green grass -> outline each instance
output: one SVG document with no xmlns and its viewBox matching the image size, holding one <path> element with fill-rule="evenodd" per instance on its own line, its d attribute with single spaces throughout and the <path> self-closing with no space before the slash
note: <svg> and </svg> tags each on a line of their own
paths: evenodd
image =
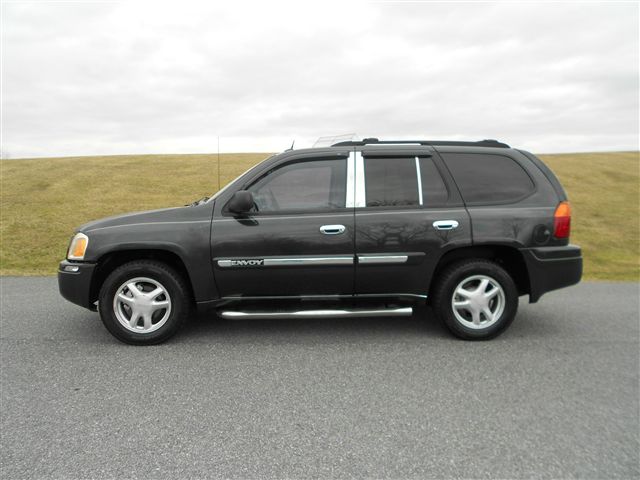
<svg viewBox="0 0 640 480">
<path fill-rule="evenodd" d="M 217 155 L 151 155 L 92 157 L 78 157 L 0 161 L 0 194 L 1 222 L 0 275 L 38 275 L 56 273 L 58 261 L 64 258 L 69 240 L 74 228 L 90 220 L 127 212 L 183 205 L 217 191 Z M 269 154 L 220 154 L 220 182 L 223 186 L 250 167 L 264 159 Z"/>
<path fill-rule="evenodd" d="M 64 257 L 69 239 L 75 227 L 92 219 L 133 211 L 183 205 L 217 190 L 217 158 L 215 154 L 195 155 L 151 155 L 61 158 L 0 161 L 0 237 L 0 275 L 38 275 L 55 273 L 58 261 Z M 543 159 L 559 176 L 569 195 L 574 211 L 571 241 L 583 246 L 585 259 L 585 279 L 638 280 L 640 251 L 639 224 L 639 152 L 583 154 L 542 155 Z M 220 169 L 222 186 L 250 167 L 266 157 L 266 154 L 221 154 Z"/>
<path fill-rule="evenodd" d="M 616 152 L 614 153 L 592 153 L 549 155 L 540 155 L 541 159 L 556 173 L 568 194 L 572 207 L 572 223 L 571 242 L 582 246 L 584 258 L 584 274 L 586 279 L 611 280 L 640 280 L 640 152 Z"/>
</svg>

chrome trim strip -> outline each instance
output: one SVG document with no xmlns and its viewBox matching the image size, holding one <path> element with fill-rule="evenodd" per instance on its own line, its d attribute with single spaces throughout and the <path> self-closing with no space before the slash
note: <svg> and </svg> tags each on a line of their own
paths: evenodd
<svg viewBox="0 0 640 480">
<path fill-rule="evenodd" d="M 218 266 L 222 268 L 237 267 L 243 268 L 248 267 L 292 266 L 339 265 L 354 265 L 354 256 L 334 256 L 332 257 L 303 257 L 259 258 L 237 259 L 221 259 L 217 260 Z"/>
<path fill-rule="evenodd" d="M 358 263 L 363 264 L 395 264 L 406 263 L 408 259 L 408 255 L 358 255 Z"/>
<path fill-rule="evenodd" d="M 354 297 L 357 298 L 383 298 L 392 297 L 396 298 L 401 297 L 417 298 L 422 299 L 426 299 L 429 297 L 426 295 L 417 294 L 403 293 L 377 293 L 375 294 L 355 294 Z"/>
<path fill-rule="evenodd" d="M 423 195 L 422 186 L 421 171 L 420 167 L 419 158 L 417 155 L 415 158 L 415 165 L 417 177 L 418 190 L 419 198 L 419 205 L 423 206 Z"/>
<path fill-rule="evenodd" d="M 362 207 L 366 207 L 365 173 L 364 166 L 364 162 L 363 157 L 361 152 L 355 152 L 355 207 L 358 208 Z"/>
<path fill-rule="evenodd" d="M 401 307 L 403 308 L 379 309 L 342 309 L 302 310 L 287 312 L 259 312 L 233 311 L 227 310 L 220 312 L 220 316 L 227 319 L 260 319 L 283 318 L 314 318 L 318 317 L 329 318 L 379 317 L 404 316 L 411 316 L 413 312 L 413 307 Z"/>
<path fill-rule="evenodd" d="M 333 257 L 319 257 L 297 258 L 265 258 L 264 261 L 265 266 L 302 265 L 352 265 L 354 262 L 354 257 L 352 256 L 345 257 L 339 256 Z"/>
</svg>

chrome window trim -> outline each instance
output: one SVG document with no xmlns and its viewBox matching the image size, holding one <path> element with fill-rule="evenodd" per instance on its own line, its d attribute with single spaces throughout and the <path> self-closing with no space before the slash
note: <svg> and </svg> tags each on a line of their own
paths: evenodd
<svg viewBox="0 0 640 480">
<path fill-rule="evenodd" d="M 419 204 L 421 206 L 423 206 L 423 199 L 422 182 L 420 165 L 418 156 L 416 156 L 415 159 L 415 164 L 417 179 L 418 188 Z"/>
</svg>

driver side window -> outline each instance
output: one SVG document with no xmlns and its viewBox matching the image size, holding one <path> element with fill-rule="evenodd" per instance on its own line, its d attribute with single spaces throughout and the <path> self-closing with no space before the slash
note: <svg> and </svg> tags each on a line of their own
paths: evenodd
<svg viewBox="0 0 640 480">
<path fill-rule="evenodd" d="M 345 207 L 347 163 L 345 159 L 319 160 L 312 159 L 287 164 L 272 171 L 252 185 L 249 189 L 253 194 L 255 209 L 259 212 L 306 211 L 340 209 Z"/>
</svg>

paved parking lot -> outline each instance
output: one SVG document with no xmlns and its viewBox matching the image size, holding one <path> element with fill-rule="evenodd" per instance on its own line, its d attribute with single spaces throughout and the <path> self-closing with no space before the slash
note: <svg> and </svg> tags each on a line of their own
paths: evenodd
<svg viewBox="0 0 640 480">
<path fill-rule="evenodd" d="M 639 478 L 639 284 L 587 283 L 545 296 L 538 306 L 521 302 L 520 315 L 507 333 L 492 342 L 470 343 L 452 339 L 435 320 L 414 318 L 283 321 L 223 321 L 197 317 L 170 343 L 153 347 L 131 347 L 118 343 L 105 330 L 96 315 L 66 302 L 58 296 L 55 278 L 2 278 L 0 337 L 1 371 L 1 478 L 174 478 L 219 477 L 251 478 L 366 477 L 406 478 L 478 477 Z"/>
</svg>

